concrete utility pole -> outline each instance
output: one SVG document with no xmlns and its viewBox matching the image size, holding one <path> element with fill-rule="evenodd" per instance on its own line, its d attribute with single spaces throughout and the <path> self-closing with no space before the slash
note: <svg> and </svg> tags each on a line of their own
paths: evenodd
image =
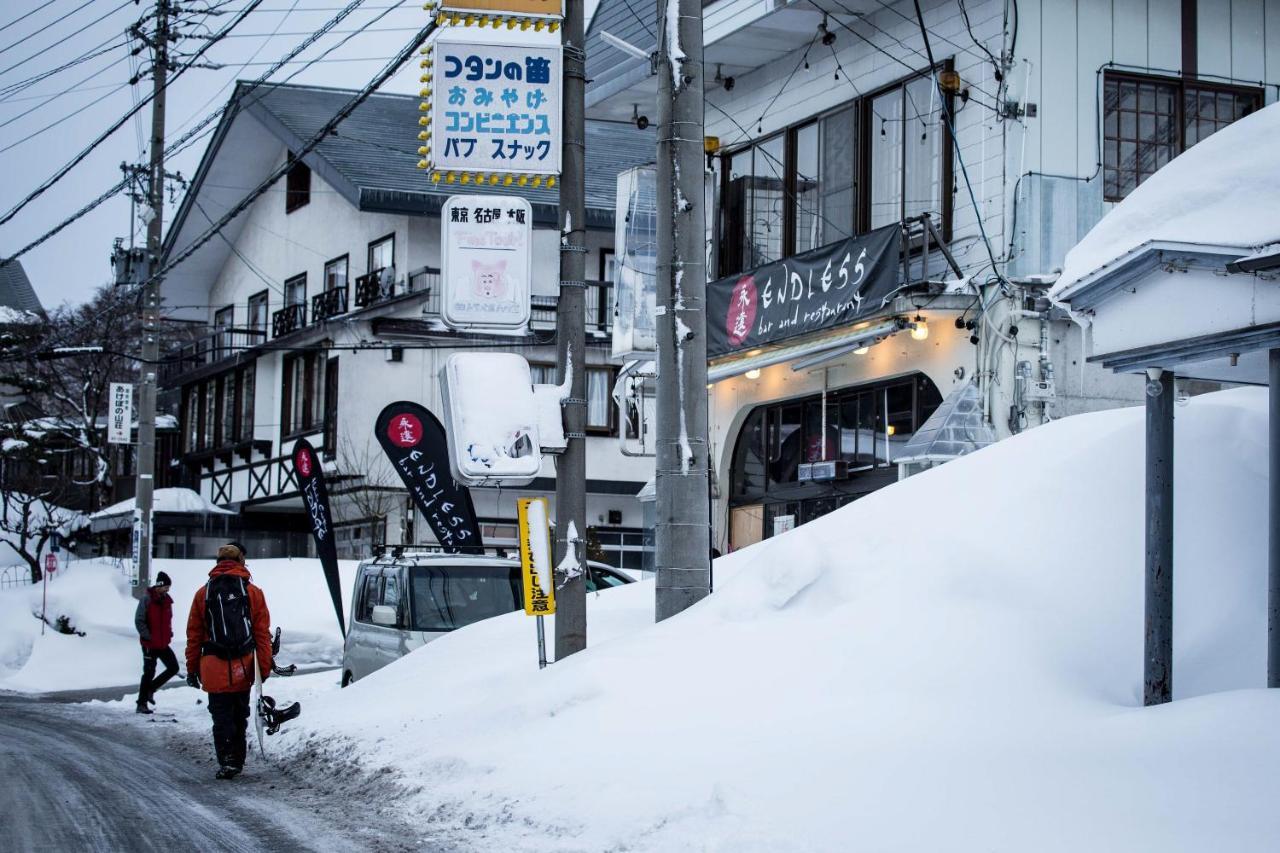
<svg viewBox="0 0 1280 853">
<path fill-rule="evenodd" d="M 152 216 L 147 227 L 147 276 L 142 295 L 143 340 L 141 349 L 142 377 L 138 400 L 138 446 L 135 523 L 141 521 L 138 579 L 135 594 L 141 595 L 149 585 L 151 569 L 157 379 L 157 363 L 159 355 L 158 326 L 160 302 L 160 279 L 153 274 L 158 270 L 162 247 L 165 139 L 165 110 L 168 59 L 170 0 L 157 0 L 152 73 L 153 81 L 152 124 L 148 194 Z"/>
<path fill-rule="evenodd" d="M 571 378 L 569 398 L 563 402 L 566 448 L 556 463 L 556 591 L 555 656 L 558 661 L 587 647 L 586 592 L 585 428 L 586 424 L 585 317 L 585 94 L 584 0 L 566 0 L 562 31 L 563 59 L 563 96 L 562 163 L 559 196 L 561 236 L 560 253 L 560 285 L 557 312 L 557 354 L 562 383 L 567 371 Z M 577 565 L 575 569 L 561 572 L 558 567 Z"/>
<path fill-rule="evenodd" d="M 1271 688 L 1280 688 L 1280 522 L 1280 441 L 1280 349 L 1271 349 L 1269 353 L 1269 493 L 1268 524 L 1269 548 L 1268 641 L 1267 686 Z"/>
<path fill-rule="evenodd" d="M 711 533 L 708 501 L 709 485 L 705 293 L 706 288 L 704 182 L 703 26 L 701 0 L 659 0 L 658 147 L 657 169 L 658 255 L 656 522 L 656 620 L 661 621 L 684 610 L 709 594 Z"/>
<path fill-rule="evenodd" d="M 1174 470 L 1174 374 L 1154 367 L 1148 371 L 1146 407 L 1146 539 L 1144 705 L 1162 704 L 1172 700 L 1172 669 Z"/>
</svg>

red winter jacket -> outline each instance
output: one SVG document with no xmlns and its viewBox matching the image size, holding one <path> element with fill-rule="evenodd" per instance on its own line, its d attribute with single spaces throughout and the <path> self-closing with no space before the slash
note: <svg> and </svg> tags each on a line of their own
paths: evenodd
<svg viewBox="0 0 1280 853">
<path fill-rule="evenodd" d="M 135 615 L 135 626 L 138 631 L 142 648 L 149 650 L 161 650 L 169 647 L 173 639 L 172 620 L 172 598 L 166 593 L 161 593 L 154 588 L 149 588 L 147 596 L 139 601 Z"/>
<path fill-rule="evenodd" d="M 254 684 L 252 652 L 240 659 L 228 661 L 212 655 L 201 655 L 201 648 L 209 636 L 206 626 L 206 587 L 201 586 L 195 594 L 188 619 L 186 655 L 187 672 L 199 672 L 202 688 L 208 693 L 240 692 L 249 690 Z M 250 575 L 244 564 L 231 560 L 222 560 L 209 573 L 210 579 L 227 573 L 246 581 L 250 607 L 250 620 L 257 653 L 259 669 L 264 680 L 270 675 L 272 666 L 270 616 L 262 590 L 249 581 Z"/>
</svg>

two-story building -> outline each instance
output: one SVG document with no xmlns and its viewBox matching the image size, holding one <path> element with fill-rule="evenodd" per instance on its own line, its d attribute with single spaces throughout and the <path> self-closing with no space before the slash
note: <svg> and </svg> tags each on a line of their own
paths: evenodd
<svg viewBox="0 0 1280 853">
<path fill-rule="evenodd" d="M 709 175 L 716 203 L 708 215 L 715 290 L 745 285 L 752 313 L 769 263 L 802 267 L 807 254 L 888 227 L 902 235 L 881 261 L 900 267 L 889 296 L 838 325 L 802 333 L 747 321 L 710 360 L 710 426 L 719 496 L 714 517 L 718 548 L 733 549 L 828 512 L 897 478 L 909 441 L 944 399 L 976 381 L 982 427 L 996 440 L 1060 416 L 1141 401 L 1143 382 L 1088 365 L 1085 333 L 1046 298 L 1068 249 L 1117 202 L 1182 151 L 1276 98 L 1280 74 L 1280 5 L 1257 0 L 922 0 L 923 22 L 911 0 L 710 0 L 704 4 L 705 114 Z M 590 27 L 587 50 L 588 116 L 621 120 L 656 119 L 656 68 L 617 45 L 655 51 L 662 28 L 653 4 L 603 0 Z M 734 324 L 733 314 L 708 317 L 708 328 Z"/>
<path fill-rule="evenodd" d="M 164 386 L 180 390 L 181 451 L 171 463 L 186 471 L 186 483 L 210 501 L 238 512 L 230 527 L 257 554 L 305 553 L 309 537 L 289 457 L 295 440 L 305 437 L 325 454 L 341 555 L 359 555 L 372 545 L 434 542 L 373 437 L 374 420 L 386 403 L 413 400 L 442 415 L 438 370 L 451 352 L 480 348 L 520 353 L 532 364 L 535 383 L 556 383 L 554 339 L 559 274 L 558 189 L 496 186 L 472 187 L 431 183 L 416 167 L 418 98 L 375 93 L 307 156 L 291 158 L 355 93 L 295 85 L 240 86 L 214 136 L 166 238 L 165 257 L 174 257 L 201 239 L 209 227 L 273 171 L 292 161 L 287 176 L 167 274 L 162 288 L 168 314 L 207 322 L 210 335 L 164 370 Z M 615 179 L 618 170 L 653 160 L 654 135 L 625 122 L 590 121 L 587 127 L 587 309 L 587 519 L 610 561 L 639 566 L 641 521 L 635 495 L 652 473 L 651 460 L 626 458 L 617 451 L 620 425 L 609 397 L 617 367 L 609 358 Z M 522 195 L 533 207 L 532 325 L 521 335 L 490 335 L 453 332 L 440 321 L 440 208 L 446 197 L 471 191 Z M 515 544 L 516 493 L 511 490 L 472 489 L 486 544 Z M 538 479 L 518 494 L 554 494 L 554 464 L 547 459 Z"/>
</svg>

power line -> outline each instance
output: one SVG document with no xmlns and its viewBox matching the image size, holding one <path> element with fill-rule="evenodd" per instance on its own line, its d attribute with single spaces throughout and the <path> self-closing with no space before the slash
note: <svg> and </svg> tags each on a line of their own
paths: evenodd
<svg viewBox="0 0 1280 853">
<path fill-rule="evenodd" d="M 128 45 L 127 40 L 108 45 L 114 38 L 118 40 L 119 36 L 113 35 L 93 48 L 76 58 L 48 71 L 43 72 L 15 83 L 0 87 L 0 101 L 7 100 L 11 95 L 24 90 L 41 81 L 83 63 Z"/>
<path fill-rule="evenodd" d="M 0 27 L 0 31 L 5 30 L 17 24 L 52 4 L 53 3 L 45 3 L 47 4 L 38 5 L 30 11 L 24 14 L 10 22 Z"/>
<path fill-rule="evenodd" d="M 123 125 L 144 106 L 153 100 L 156 93 L 152 92 L 121 117 L 71 160 L 0 218 L 0 226 L 6 223 L 28 204 L 55 184 L 81 162 L 99 145 Z M 216 41 L 210 41 L 202 45 L 189 62 L 178 68 L 166 85 L 171 85 L 203 55 Z M 228 32 L 243 20 L 263 0 L 251 0 L 222 31 Z"/>
<path fill-rule="evenodd" d="M 124 0 L 124 2 L 70 34 L 61 39 L 64 44 L 90 27 L 132 4 L 134 0 Z M 41 50 L 0 71 L 0 76 L 32 60 L 43 56 L 50 46 L 47 46 Z M 28 36 L 15 42 L 0 50 L 2 53 L 24 42 L 32 36 Z M 83 5 L 87 6 L 93 0 L 89 0 Z"/>
<path fill-rule="evenodd" d="M 273 185 L 287 174 L 292 166 L 292 159 L 300 159 L 313 150 L 345 120 L 361 104 L 371 96 L 373 92 L 393 76 L 435 29 L 436 25 L 434 19 L 424 26 L 404 49 L 383 68 L 381 72 L 353 97 L 315 134 L 295 153 L 293 158 L 276 169 L 251 192 L 219 219 L 217 223 L 190 244 L 176 256 L 169 259 L 162 269 L 153 272 L 152 278 L 162 276 L 189 257 L 243 212 Z"/>
</svg>

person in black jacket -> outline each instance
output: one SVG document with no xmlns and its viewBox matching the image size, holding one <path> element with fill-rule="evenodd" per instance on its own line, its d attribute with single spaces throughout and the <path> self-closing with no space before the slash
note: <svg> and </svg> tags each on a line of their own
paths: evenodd
<svg viewBox="0 0 1280 853">
<path fill-rule="evenodd" d="M 156 582 L 139 602 L 135 614 L 135 626 L 138 632 L 143 654 L 143 673 L 139 688 L 136 712 L 140 714 L 152 714 L 149 705 L 154 704 L 154 695 L 167 681 L 180 671 L 176 656 L 170 646 L 173 637 L 172 620 L 172 599 L 168 594 L 171 584 L 169 576 L 161 570 L 156 577 Z M 159 676 L 155 675 L 157 661 L 163 662 L 165 667 Z"/>
</svg>

